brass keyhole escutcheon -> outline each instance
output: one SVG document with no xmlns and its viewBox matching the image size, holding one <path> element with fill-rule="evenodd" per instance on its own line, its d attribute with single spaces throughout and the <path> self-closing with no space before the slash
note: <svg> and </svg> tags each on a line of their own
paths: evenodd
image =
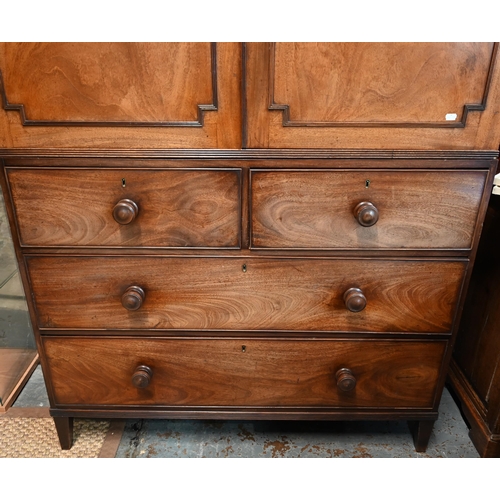
<svg viewBox="0 0 500 500">
<path fill-rule="evenodd" d="M 248 265 L 244 264 L 242 266 L 242 272 L 246 273 L 247 271 L 247 266 Z"/>
<path fill-rule="evenodd" d="M 242 345 L 242 352 L 245 353 L 246 351 L 246 346 L 244 345 Z"/>
<path fill-rule="evenodd" d="M 365 188 L 369 188 L 370 186 L 370 182 L 371 182 L 368 178 L 365 182 Z"/>
<path fill-rule="evenodd" d="M 122 188 L 125 188 L 126 186 L 126 179 L 124 178 L 123 177 L 121 181 L 122 185 Z"/>
</svg>

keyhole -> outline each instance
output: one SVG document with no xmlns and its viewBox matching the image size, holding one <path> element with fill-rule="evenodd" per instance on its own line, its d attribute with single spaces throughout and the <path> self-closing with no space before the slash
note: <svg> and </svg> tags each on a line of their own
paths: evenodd
<svg viewBox="0 0 500 500">
<path fill-rule="evenodd" d="M 370 186 L 370 182 L 371 182 L 370 180 L 366 180 L 365 183 L 365 188 L 369 188 Z"/>
<path fill-rule="evenodd" d="M 125 188 L 126 186 L 126 182 L 125 178 L 122 178 L 122 188 Z"/>
<path fill-rule="evenodd" d="M 244 344 L 242 347 L 242 352 L 245 353 L 246 351 L 246 347 Z"/>
<path fill-rule="evenodd" d="M 247 266 L 248 265 L 244 264 L 242 266 L 242 270 L 245 274 L 247 271 Z"/>
</svg>

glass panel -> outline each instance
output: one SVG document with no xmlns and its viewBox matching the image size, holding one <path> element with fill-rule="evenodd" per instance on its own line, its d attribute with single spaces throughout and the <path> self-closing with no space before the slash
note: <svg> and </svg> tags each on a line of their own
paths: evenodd
<svg viewBox="0 0 500 500">
<path fill-rule="evenodd" d="M 0 411 L 5 411 L 12 402 L 31 372 L 37 357 L 36 345 L 30 321 L 25 297 L 18 269 L 2 192 L 0 191 Z"/>
</svg>

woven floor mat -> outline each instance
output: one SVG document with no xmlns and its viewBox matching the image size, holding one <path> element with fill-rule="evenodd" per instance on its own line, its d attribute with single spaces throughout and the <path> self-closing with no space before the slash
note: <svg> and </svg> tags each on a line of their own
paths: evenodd
<svg viewBox="0 0 500 500">
<path fill-rule="evenodd" d="M 52 418 L 8 418 L 0 420 L 0 458 L 98 458 L 110 425 L 109 420 L 74 419 L 73 447 L 69 450 L 61 450 L 55 426 Z"/>
</svg>

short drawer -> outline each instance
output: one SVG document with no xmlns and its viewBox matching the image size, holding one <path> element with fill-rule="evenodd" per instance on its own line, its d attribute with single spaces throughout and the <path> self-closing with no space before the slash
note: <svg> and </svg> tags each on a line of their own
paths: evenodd
<svg viewBox="0 0 500 500">
<path fill-rule="evenodd" d="M 240 171 L 236 169 L 206 170 L 183 169 L 173 170 L 101 169 L 41 169 L 8 168 L 7 175 L 19 229 L 21 245 L 49 247 L 55 246 L 156 247 L 188 248 L 193 247 L 240 247 Z"/>
<path fill-rule="evenodd" d="M 299 406 L 378 408 L 432 408 L 439 374 L 446 345 L 444 341 L 309 340 L 195 339 L 182 340 L 176 339 L 128 338 L 44 337 L 43 348 L 48 364 L 52 389 L 56 405 L 141 405 L 198 407 Z"/>
<path fill-rule="evenodd" d="M 320 258 L 316 259 L 297 258 L 162 257 L 112 257 L 26 256 L 39 327 L 43 329 L 157 329 L 180 330 L 270 330 L 450 333 L 452 326 L 458 298 L 467 265 L 466 261 L 351 259 Z"/>
<path fill-rule="evenodd" d="M 487 171 L 453 171 L 449 170 L 421 171 L 394 170 L 390 171 L 348 171 L 298 170 L 260 171 L 254 170 L 251 174 L 251 244 L 253 248 L 362 249 L 470 249 L 487 175 Z"/>
</svg>

